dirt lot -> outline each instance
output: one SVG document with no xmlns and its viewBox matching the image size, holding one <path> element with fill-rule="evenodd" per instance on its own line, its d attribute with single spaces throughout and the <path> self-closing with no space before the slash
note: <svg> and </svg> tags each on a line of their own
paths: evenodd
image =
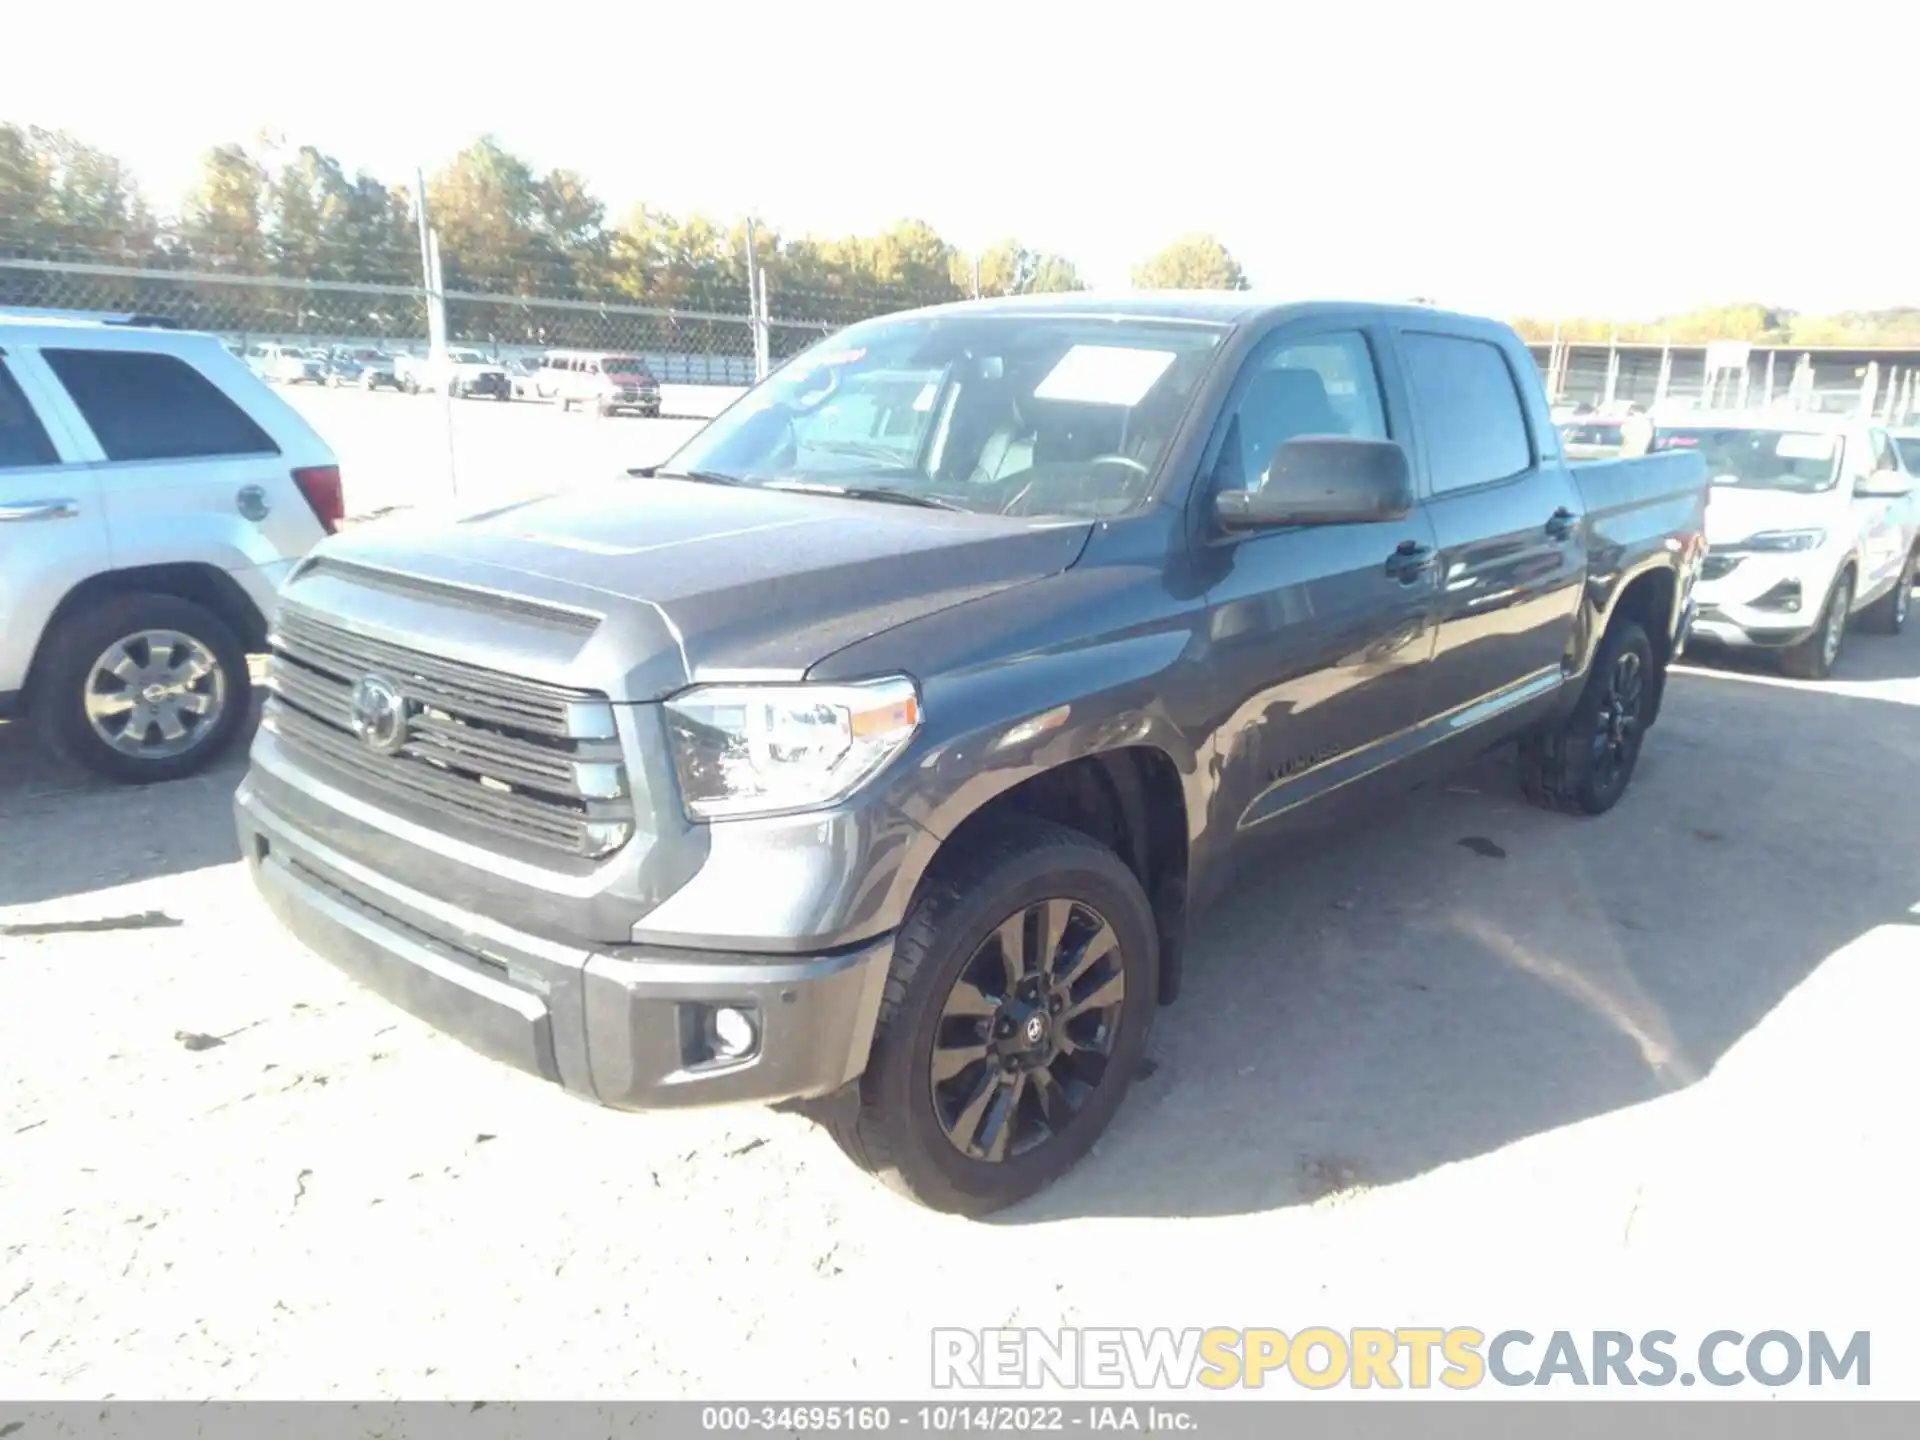
<svg viewBox="0 0 1920 1440">
<path fill-rule="evenodd" d="M 628 416 L 601 418 L 579 411 L 563 414 L 553 405 L 483 400 L 448 401 L 439 396 L 284 387 L 279 392 L 308 418 L 340 456 L 349 514 L 362 515 L 395 506 L 427 506 L 477 510 L 509 500 L 617 475 L 628 467 L 662 461 L 703 423 L 696 420 L 649 420 Z"/>
<path fill-rule="evenodd" d="M 1159 1018 L 1152 1065 L 1094 1157 L 1051 1192 L 987 1225 L 919 1213 L 866 1180 L 804 1119 L 752 1110 L 640 1117 L 605 1113 L 477 1057 L 358 990 L 277 932 L 245 882 L 228 813 L 241 758 L 200 779 L 127 793 L 51 769 L 0 725 L 0 1396 L 899 1396 L 926 1392 L 934 1325 L 1471 1325 L 1494 1329 L 1872 1330 L 1874 1394 L 1920 1397 L 1909 1174 L 1920 988 L 1920 632 L 1896 641 L 1857 637 L 1834 682 L 1809 687 L 1727 667 L 1679 675 L 1630 797 L 1608 818 L 1583 823 L 1527 809 L 1499 756 L 1272 865 L 1200 922 L 1184 1000 Z M 452 408 L 460 503 L 484 504 L 662 457 L 690 427 L 467 402 Z M 427 398 L 300 395 L 341 453 L 354 509 L 449 499 L 443 405 Z"/>
<path fill-rule="evenodd" d="M 1913 862 L 1920 738 L 1920 637 L 1857 640 L 1836 681 L 1813 688 L 1727 671 L 1680 675 L 1631 795 L 1613 815 L 1585 824 L 1526 809 L 1497 757 L 1275 867 L 1203 920 L 1186 998 L 1161 1016 L 1148 1075 L 1091 1161 L 1041 1199 L 986 1225 L 921 1214 L 864 1180 L 804 1119 L 750 1110 L 639 1117 L 602 1112 L 471 1054 L 362 993 L 277 933 L 247 887 L 228 823 L 238 759 L 208 777 L 141 792 L 110 791 L 48 769 L 0 726 L 0 1337 L 0 1394 L 51 1396 L 910 1394 L 925 1391 L 934 1325 L 1472 1324 L 1483 1328 L 1872 1329 L 1875 1394 L 1920 1395 L 1913 1307 L 1894 1275 L 1912 1260 L 1909 1184 L 1920 869 Z"/>
</svg>

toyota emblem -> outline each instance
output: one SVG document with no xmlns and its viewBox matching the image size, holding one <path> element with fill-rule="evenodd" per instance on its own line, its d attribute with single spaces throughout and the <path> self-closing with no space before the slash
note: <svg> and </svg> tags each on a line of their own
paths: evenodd
<svg viewBox="0 0 1920 1440">
<path fill-rule="evenodd" d="M 405 700 L 393 684 L 381 676 L 370 674 L 361 678 L 351 696 L 349 717 L 353 733 L 369 748 L 381 754 L 396 754 L 408 740 L 408 731 Z"/>
</svg>

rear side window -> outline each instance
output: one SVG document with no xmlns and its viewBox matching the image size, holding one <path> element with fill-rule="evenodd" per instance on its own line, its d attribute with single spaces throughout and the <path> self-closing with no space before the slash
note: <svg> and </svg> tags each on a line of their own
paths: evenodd
<svg viewBox="0 0 1920 1440">
<path fill-rule="evenodd" d="M 1438 494 L 1509 478 L 1529 469 L 1533 458 L 1524 414 L 1511 370 L 1498 347 L 1478 339 L 1414 332 L 1401 336 L 1401 347 L 1421 425 L 1424 429 L 1434 492 Z"/>
<path fill-rule="evenodd" d="M 254 421 L 205 376 L 179 358 L 161 353 L 124 350 L 49 349 L 41 352 L 93 430 L 109 460 L 119 461 L 190 458 L 278 453 L 278 447 Z"/>
<path fill-rule="evenodd" d="M 4 362 L 0 360 L 0 470 L 57 464 L 58 458 L 51 441 Z"/>
</svg>

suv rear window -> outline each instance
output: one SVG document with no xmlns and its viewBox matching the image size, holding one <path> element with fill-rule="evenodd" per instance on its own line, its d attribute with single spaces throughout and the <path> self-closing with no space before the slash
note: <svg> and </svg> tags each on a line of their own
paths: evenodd
<svg viewBox="0 0 1920 1440">
<path fill-rule="evenodd" d="M 3 361 L 0 361 L 0 469 L 18 468 L 56 464 L 58 459 L 50 440 Z"/>
<path fill-rule="evenodd" d="M 278 453 L 278 447 L 260 427 L 215 385 L 185 361 L 162 353 L 124 350 L 49 349 L 41 352 L 96 435 L 109 461 L 193 458 Z"/>
</svg>

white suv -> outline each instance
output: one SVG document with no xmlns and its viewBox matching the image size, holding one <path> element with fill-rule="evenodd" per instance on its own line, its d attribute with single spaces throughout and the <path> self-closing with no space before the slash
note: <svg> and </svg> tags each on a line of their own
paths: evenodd
<svg viewBox="0 0 1920 1440">
<path fill-rule="evenodd" d="M 1705 523 L 1710 549 L 1693 595 L 1699 607 L 1691 633 L 1696 640 L 1775 652 L 1787 674 L 1822 679 L 1831 671 L 1850 625 L 1895 634 L 1905 626 L 1920 547 L 1919 478 L 1909 471 L 1891 434 L 1865 420 L 1817 414 L 1720 412 L 1673 418 L 1656 426 L 1654 449 L 1688 449 L 1704 455 L 1713 485 Z"/>
<path fill-rule="evenodd" d="M 204 767 L 239 733 L 249 712 L 248 652 L 261 650 L 277 587 L 295 563 L 343 518 L 341 478 L 334 454 L 303 420 L 213 336 L 126 324 L 12 319 L 0 312 L 0 717 L 28 715 L 43 741 L 79 764 L 116 780 L 139 782 L 176 778 Z"/>
</svg>

